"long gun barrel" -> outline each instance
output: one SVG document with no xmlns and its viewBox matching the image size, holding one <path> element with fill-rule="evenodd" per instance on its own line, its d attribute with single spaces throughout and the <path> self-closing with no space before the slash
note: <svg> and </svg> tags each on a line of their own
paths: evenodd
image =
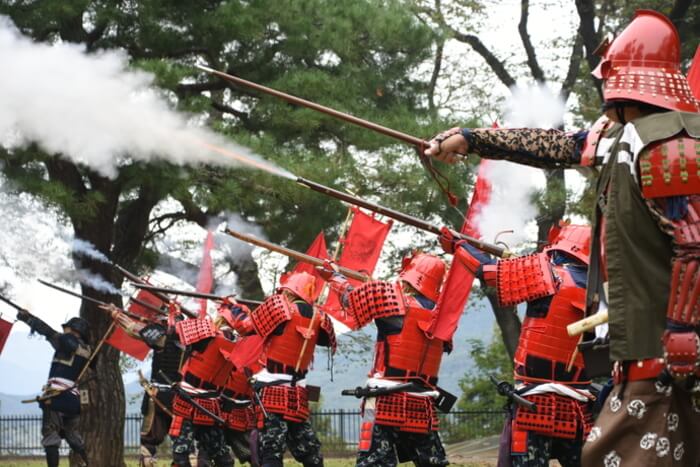
<svg viewBox="0 0 700 467">
<path fill-rule="evenodd" d="M 298 176 L 296 182 L 310 189 L 353 205 L 358 206 L 383 215 L 406 224 L 437 235 L 441 235 L 441 229 L 436 225 L 410 215 L 367 201 L 363 199 L 349 194 L 303 178 Z M 490 254 L 500 257 L 507 257 L 511 255 L 507 249 L 478 239 L 470 236 L 453 231 L 454 236 L 465 241 L 475 247 Z"/>
<path fill-rule="evenodd" d="M 2 301 L 14 308 L 18 311 L 27 311 L 26 309 L 18 305 L 9 299 L 1 295 L 0 296 L 0 301 Z"/>
<path fill-rule="evenodd" d="M 191 291 L 152 286 L 147 284 L 140 284 L 134 283 L 134 286 L 138 288 L 153 292 L 167 293 L 177 295 L 181 295 L 196 298 L 217 301 L 222 302 L 226 301 L 226 297 L 213 294 Z M 262 303 L 262 301 L 238 298 L 233 298 L 236 302 L 244 304 L 248 306 L 256 307 Z"/>
<path fill-rule="evenodd" d="M 149 285 L 141 278 L 137 275 L 134 274 L 117 264 L 112 265 L 118 270 L 130 281 L 135 284 L 140 284 Z M 152 293 L 159 299 L 166 303 L 169 303 L 173 300 L 165 294 L 159 292 L 153 291 Z M 197 318 L 198 314 L 181 306 L 180 305 L 180 310 L 186 315 L 191 318 Z"/>
<path fill-rule="evenodd" d="M 198 69 L 214 75 L 241 86 L 280 98 L 290 103 L 311 109 L 339 119 L 377 132 L 415 146 L 419 148 L 427 148 L 429 145 L 427 141 L 404 133 L 354 116 L 277 90 L 243 79 L 233 75 L 200 65 L 195 65 Z"/>
<path fill-rule="evenodd" d="M 272 251 L 277 252 L 297 260 L 316 266 L 324 266 L 324 261 L 316 257 L 287 248 L 258 238 L 254 236 L 242 233 L 226 228 L 225 233 L 246 242 L 266 249 Z M 364 282 L 371 280 L 369 276 L 361 273 L 357 271 L 340 266 L 338 266 L 338 271 L 347 277 Z"/>
<path fill-rule="evenodd" d="M 108 303 L 67 289 L 40 279 L 36 279 L 42 284 L 46 286 L 62 292 L 69 295 L 88 301 L 101 306 L 108 306 Z M 134 299 L 136 303 L 141 305 L 158 313 L 162 313 L 162 310 L 140 300 Z M 143 316 L 139 316 L 120 308 L 119 310 L 128 316 L 135 319 L 144 320 Z"/>
</svg>

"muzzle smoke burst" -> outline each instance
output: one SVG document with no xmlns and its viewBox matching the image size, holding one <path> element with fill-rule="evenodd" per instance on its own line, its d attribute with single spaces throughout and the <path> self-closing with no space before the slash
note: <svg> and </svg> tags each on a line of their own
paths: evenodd
<svg viewBox="0 0 700 467">
<path fill-rule="evenodd" d="M 58 154 L 108 177 L 116 177 L 119 167 L 133 160 L 144 161 L 163 160 L 175 164 L 207 164 L 255 167 L 283 177 L 291 177 L 288 173 L 266 162 L 247 148 L 236 144 L 212 131 L 189 124 L 186 116 L 173 111 L 153 86 L 153 75 L 129 68 L 128 56 L 116 51 L 103 51 L 98 54 L 88 54 L 82 46 L 65 43 L 54 44 L 36 43 L 23 36 L 7 17 L 0 17 L 0 54 L 3 71 L 0 77 L 0 145 L 11 149 L 36 142 L 47 153 Z M 205 149 L 193 141 L 205 141 L 213 147 Z"/>
<path fill-rule="evenodd" d="M 267 172 L 271 174 L 292 180 L 296 180 L 297 176 L 286 170 L 278 167 L 262 159 L 234 152 L 224 147 L 220 147 L 200 140 L 196 142 L 198 145 L 238 163 Z"/>
</svg>

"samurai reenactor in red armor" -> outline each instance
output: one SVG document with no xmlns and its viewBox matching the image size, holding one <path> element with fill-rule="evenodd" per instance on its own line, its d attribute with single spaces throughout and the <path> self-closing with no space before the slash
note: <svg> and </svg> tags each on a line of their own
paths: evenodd
<svg viewBox="0 0 700 467">
<path fill-rule="evenodd" d="M 305 272 L 296 272 L 283 277 L 280 287 L 258 307 L 248 314 L 239 306 L 233 328 L 243 335 L 255 333 L 264 338 L 263 350 L 259 360 L 262 369 L 253 375 L 260 403 L 259 440 L 260 462 L 263 467 L 282 467 L 284 453 L 288 446 L 294 458 L 306 467 L 323 467 L 323 458 L 320 450 L 321 444 L 314 432 L 309 421 L 309 405 L 310 391 L 307 387 L 305 377 L 312 360 L 316 345 L 325 346 L 335 350 L 336 342 L 332 323 L 327 315 L 313 305 L 315 294 L 315 277 Z"/>
<path fill-rule="evenodd" d="M 226 357 L 234 348 L 235 344 L 224 336 L 209 317 L 180 320 L 176 326 L 180 341 L 187 346 L 184 363 L 181 370 L 182 380 L 176 384 L 172 407 L 174 417 L 170 429 L 170 434 L 173 439 L 173 467 L 190 466 L 189 454 L 194 451 L 193 446 L 196 441 L 198 450 L 205 451 L 209 461 L 218 467 L 233 467 L 233 462 L 224 435 L 225 420 L 222 416 L 219 397 L 234 367 Z"/>
<path fill-rule="evenodd" d="M 469 264 L 479 263 L 483 265 L 478 275 L 488 286 L 496 288 L 499 305 L 509 307 L 526 301 L 527 309 L 514 359 L 514 380 L 517 394 L 536 405 L 534 410 L 513 404 L 510 417 L 503 432 L 501 443 L 511 448 L 500 454 L 499 466 L 531 467 L 548 466 L 550 459 L 557 459 L 563 467 L 576 467 L 581 465 L 581 449 L 592 425 L 590 406 L 594 398 L 582 355 L 577 347 L 580 338 L 568 336 L 566 326 L 583 318 L 585 305 L 585 289 L 589 256 L 590 226 L 566 225 L 552 229 L 548 245 L 541 252 L 520 257 L 495 261 L 485 254 L 463 242 L 457 242 L 446 228 L 440 242 L 447 253 L 454 253 L 458 244 L 461 249 L 455 257 Z"/>
<path fill-rule="evenodd" d="M 344 276 L 334 272 L 331 263 L 320 272 L 340 295 L 343 308 L 354 323 L 353 330 L 373 322 L 377 325 L 374 365 L 370 373 L 362 406 L 363 417 L 356 465 L 360 467 L 379 466 L 396 466 L 398 462 L 412 461 L 418 467 L 449 465 L 444 448 L 438 434 L 438 420 L 435 399 L 438 395 L 436 388 L 442 354 L 451 349 L 451 343 L 429 337 L 426 333 L 432 321 L 434 308 L 438 300 L 446 268 L 442 260 L 432 255 L 420 253 L 406 259 L 396 282 L 370 281 L 354 289 Z"/>
<path fill-rule="evenodd" d="M 80 411 L 80 397 L 76 381 L 90 359 L 91 349 L 88 344 L 89 326 L 85 319 L 77 317 L 72 318 L 62 325 L 63 332 L 57 332 L 46 323 L 25 310 L 18 310 L 17 319 L 28 324 L 32 331 L 44 336 L 55 350 L 50 369 L 48 380 L 43 393 L 48 396 L 55 392 L 60 394 L 46 399 L 39 403 L 42 410 L 42 444 L 44 448 L 48 467 L 59 467 L 59 449 L 62 438 L 66 440 L 72 451 L 79 456 L 84 466 L 89 465 L 83 440 L 78 430 Z"/>
<path fill-rule="evenodd" d="M 583 448 L 583 465 L 612 467 L 621 465 L 694 466 L 700 462 L 700 443 L 696 442 L 700 426 L 700 385 L 698 324 L 700 319 L 700 107 L 680 69 L 680 43 L 678 33 L 669 19 L 656 11 L 640 10 L 616 39 L 604 42 L 598 51 L 602 60 L 592 74 L 603 82 L 604 111 L 608 121 L 600 120 L 591 131 L 572 134 L 554 130 L 526 129 L 453 129 L 436 136 L 426 153 L 449 162 L 468 152 L 545 168 L 581 166 L 597 169 L 598 179 L 586 304 L 588 313 L 594 313 L 603 305 L 609 308 L 610 357 L 614 364 L 614 388 Z"/>
<path fill-rule="evenodd" d="M 251 432 L 257 428 L 257 415 L 253 401 L 253 390 L 248 375 L 259 370 L 259 365 L 255 364 L 248 367 L 234 367 L 220 394 L 221 417 L 227 422 L 224 432 L 226 442 L 238 460 L 242 463 L 250 463 L 252 467 L 259 467 L 257 452 L 251 445 Z M 232 301 L 226 301 L 219 306 L 218 313 L 215 324 L 224 334 L 228 338 L 236 343 L 233 352 L 239 352 L 246 342 L 240 339 L 233 330 L 232 326 L 236 321 L 232 309 L 238 315 L 242 313 L 249 314 L 250 312 L 245 305 L 241 305 Z"/>
</svg>

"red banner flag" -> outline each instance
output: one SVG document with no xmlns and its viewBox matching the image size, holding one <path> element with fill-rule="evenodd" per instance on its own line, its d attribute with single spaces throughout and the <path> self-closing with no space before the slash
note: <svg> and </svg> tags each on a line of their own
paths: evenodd
<svg viewBox="0 0 700 467">
<path fill-rule="evenodd" d="M 151 349 L 142 340 L 134 338 L 129 335 L 119 326 L 115 326 L 114 330 L 105 342 L 120 351 L 127 354 L 140 361 L 144 361 L 146 357 Z"/>
<path fill-rule="evenodd" d="M 12 328 L 13 324 L 14 323 L 6 321 L 0 317 L 0 353 L 1 353 L 8 338 Z"/>
<path fill-rule="evenodd" d="M 144 317 L 150 321 L 156 321 L 162 318 L 164 314 L 160 314 L 153 310 L 132 301 L 127 305 L 127 311 L 133 314 Z M 162 310 L 164 304 L 162 300 L 157 297 L 152 293 L 144 289 L 138 289 L 135 299 L 153 306 Z"/>
<path fill-rule="evenodd" d="M 394 221 L 382 222 L 373 216 L 365 214 L 359 208 L 353 207 L 353 220 L 344 239 L 340 239 L 343 249 L 338 264 L 344 267 L 372 275 L 377 263 L 387 236 Z M 332 309 L 341 307 L 336 293 L 330 293 L 324 308 Z M 355 286 L 360 285 L 359 281 L 352 279 L 347 279 Z"/>
<path fill-rule="evenodd" d="M 464 223 L 461 229 L 461 233 L 478 238 L 480 237 L 480 232 L 477 224 L 478 218 L 481 214 L 484 208 L 490 202 L 491 188 L 491 183 L 486 179 L 486 174 L 489 169 L 488 165 L 491 163 L 488 159 L 481 159 L 479 167 L 473 195 L 467 210 Z"/>
<path fill-rule="evenodd" d="M 696 99 L 700 100 L 700 46 L 697 47 L 695 55 L 688 72 L 688 80 L 690 88 L 692 92 Z"/>
<path fill-rule="evenodd" d="M 206 239 L 204 243 L 202 260 L 198 277 L 196 288 L 196 292 L 206 293 L 210 293 L 213 283 L 213 267 L 211 255 L 211 251 L 214 245 L 214 239 L 212 231 L 208 231 Z M 200 299 L 200 306 L 199 317 L 202 318 L 207 315 L 207 299 Z"/>
<path fill-rule="evenodd" d="M 322 230 L 314 240 L 306 252 L 308 255 L 325 260 L 330 259 L 327 249 L 324 233 Z M 292 272 L 308 272 L 316 277 L 314 301 L 321 292 L 324 282 L 313 265 L 306 263 L 298 262 Z"/>
<path fill-rule="evenodd" d="M 475 275 L 472 271 L 477 269 L 478 264 L 466 265 L 460 260 L 458 251 L 454 256 L 438 301 L 431 328 L 431 334 L 442 340 L 449 341 L 455 332 L 472 288 Z M 482 158 L 479 168 L 474 190 L 461 231 L 463 233 L 476 238 L 481 236 L 477 223 L 480 215 L 489 202 L 491 195 L 491 184 L 486 177 L 491 162 Z M 492 127 L 497 128 L 497 122 Z"/>
</svg>

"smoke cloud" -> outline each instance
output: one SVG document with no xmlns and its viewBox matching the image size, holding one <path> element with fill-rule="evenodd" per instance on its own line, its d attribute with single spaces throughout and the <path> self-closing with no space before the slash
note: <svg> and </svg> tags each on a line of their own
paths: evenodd
<svg viewBox="0 0 700 467">
<path fill-rule="evenodd" d="M 22 36 L 8 18 L 0 16 L 0 54 L 4 69 L 0 76 L 0 143 L 9 148 L 35 142 L 49 153 L 59 153 L 77 163 L 85 164 L 107 177 L 116 177 L 118 167 L 134 159 L 145 161 L 161 159 L 177 164 L 206 164 L 233 165 L 239 162 L 286 177 L 293 177 L 290 173 L 278 168 L 252 153 L 249 149 L 233 143 L 211 131 L 190 125 L 182 115 L 170 110 L 165 100 L 152 88 L 153 75 L 129 68 L 127 55 L 114 51 L 87 54 L 82 46 L 64 43 L 50 45 L 34 42 Z"/>
<path fill-rule="evenodd" d="M 533 230 L 532 222 L 538 214 L 538 210 L 532 201 L 532 195 L 537 188 L 544 185 L 545 180 L 542 170 L 504 161 L 488 161 L 486 176 L 492 186 L 490 202 L 476 219 L 482 236 L 491 242 L 499 232 L 513 229 L 514 233 L 500 238 L 512 247 L 525 241 L 534 239 L 527 233 Z M 506 126 L 513 128 L 531 127 L 544 128 L 556 127 L 562 124 L 565 112 L 564 102 L 546 86 L 535 85 L 530 87 L 518 86 L 511 89 L 511 95 L 504 104 L 503 112 Z"/>
<path fill-rule="evenodd" d="M 72 253 L 82 255 L 96 260 L 106 264 L 110 264 L 111 263 L 107 257 L 101 252 L 97 250 L 95 246 L 91 243 L 87 241 L 76 238 L 71 242 Z"/>
<path fill-rule="evenodd" d="M 122 291 L 116 288 L 109 282 L 99 275 L 91 272 L 85 269 L 79 269 L 77 272 L 77 277 L 79 282 L 90 287 L 95 290 L 101 292 L 118 296 L 123 295 Z"/>
</svg>

